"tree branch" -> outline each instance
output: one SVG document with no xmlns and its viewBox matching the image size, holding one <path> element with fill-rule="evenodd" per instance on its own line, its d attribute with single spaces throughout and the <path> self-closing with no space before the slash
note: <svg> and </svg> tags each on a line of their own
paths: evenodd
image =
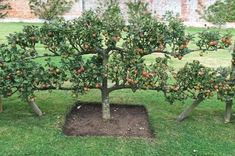
<svg viewBox="0 0 235 156">
<path fill-rule="evenodd" d="M 49 86 L 51 87 L 41 88 L 37 88 L 37 90 L 45 91 L 46 90 L 76 90 L 76 88 L 72 88 L 60 87 L 56 88 L 58 87 Z"/>
<path fill-rule="evenodd" d="M 109 88 L 108 89 L 109 94 L 110 93 L 117 90 L 126 89 L 131 89 L 135 86 L 122 84 L 120 85 L 115 85 Z M 151 90 L 160 91 L 163 90 L 161 91 L 165 90 L 161 87 L 155 87 L 149 88 L 145 87 L 147 88 L 143 87 L 136 87 L 139 89 L 144 90 L 148 90 L 146 89 Z"/>
</svg>

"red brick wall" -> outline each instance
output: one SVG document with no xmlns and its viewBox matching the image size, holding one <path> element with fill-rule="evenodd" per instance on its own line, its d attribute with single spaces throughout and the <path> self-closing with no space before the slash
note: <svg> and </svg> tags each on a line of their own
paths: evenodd
<svg viewBox="0 0 235 156">
<path fill-rule="evenodd" d="M 26 19 L 35 18 L 34 14 L 32 14 L 30 8 L 28 4 L 28 0 L 13 0 L 9 1 L 9 2 L 12 9 L 8 11 L 8 17 L 13 18 L 21 18 Z"/>
<path fill-rule="evenodd" d="M 197 22 L 200 21 L 199 16 L 196 12 L 195 10 L 201 10 L 202 8 L 200 4 L 208 5 L 212 3 L 217 0 L 145 0 L 145 1 L 150 3 L 150 9 L 154 9 L 151 11 L 156 15 L 160 15 L 164 14 L 165 11 L 170 10 L 180 14 L 180 17 L 185 21 L 193 22 Z M 9 0 L 10 4 L 12 8 L 9 12 L 8 17 L 11 18 L 27 19 L 38 18 L 31 13 L 30 8 L 28 4 L 28 0 Z M 82 0 L 79 0 L 71 9 L 68 13 L 65 13 L 65 17 L 76 17 L 80 15 L 81 15 L 82 9 Z M 97 4 L 97 0 L 84 0 L 86 9 L 94 8 Z M 120 0 L 121 4 L 123 5 L 126 0 Z"/>
<path fill-rule="evenodd" d="M 198 0 L 197 5 L 197 9 L 199 12 L 205 8 L 202 8 L 206 5 L 205 0 Z"/>
</svg>

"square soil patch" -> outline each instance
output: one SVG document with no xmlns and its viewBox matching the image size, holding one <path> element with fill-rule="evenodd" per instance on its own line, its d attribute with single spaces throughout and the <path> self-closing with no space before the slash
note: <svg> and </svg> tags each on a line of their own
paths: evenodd
<svg viewBox="0 0 235 156">
<path fill-rule="evenodd" d="M 111 104 L 111 119 L 105 122 L 102 118 L 102 105 L 99 103 L 88 103 L 80 102 L 75 105 L 67 116 L 63 130 L 64 134 L 70 136 L 111 136 L 132 137 L 136 137 L 153 138 L 154 136 L 150 128 L 149 129 L 148 114 L 146 109 L 144 106 L 132 105 L 127 105 Z"/>
</svg>

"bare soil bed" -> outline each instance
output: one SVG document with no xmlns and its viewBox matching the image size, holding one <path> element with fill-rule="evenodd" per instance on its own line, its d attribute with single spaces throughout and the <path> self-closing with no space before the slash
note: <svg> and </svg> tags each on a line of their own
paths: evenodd
<svg viewBox="0 0 235 156">
<path fill-rule="evenodd" d="M 105 122 L 102 118 L 102 107 L 100 103 L 90 103 L 78 102 L 71 110 L 67 116 L 63 130 L 64 134 L 70 136 L 111 136 L 132 137 L 136 137 L 153 138 L 154 136 L 150 128 L 149 129 L 148 115 L 147 111 L 144 106 L 132 105 L 127 105 L 111 104 L 111 120 Z"/>
</svg>

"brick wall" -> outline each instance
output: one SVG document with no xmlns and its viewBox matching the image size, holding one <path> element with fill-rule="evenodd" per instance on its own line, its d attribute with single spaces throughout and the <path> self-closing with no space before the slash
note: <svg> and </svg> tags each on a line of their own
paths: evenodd
<svg viewBox="0 0 235 156">
<path fill-rule="evenodd" d="M 26 19 L 37 18 L 33 15 L 35 14 L 32 14 L 27 0 L 10 0 L 9 2 L 12 9 L 8 11 L 8 17 L 11 18 L 19 18 Z"/>
<path fill-rule="evenodd" d="M 151 11 L 155 16 L 159 16 L 163 15 L 166 11 L 172 11 L 179 14 L 181 18 L 185 21 L 192 22 L 200 22 L 201 20 L 196 10 L 201 10 L 202 8 L 200 4 L 207 6 L 214 3 L 217 0 L 144 0 L 150 4 L 149 6 L 151 10 Z M 9 14 L 8 18 L 29 19 L 33 19 L 37 18 L 32 14 L 28 5 L 28 0 L 10 0 L 10 4 L 13 10 L 9 10 Z M 67 19 L 74 18 L 80 16 L 82 13 L 83 9 L 87 10 L 96 8 L 97 4 L 98 6 L 97 0 L 78 0 L 73 6 L 69 12 L 64 15 Z M 121 8 L 124 10 L 125 9 L 124 4 L 127 0 L 120 0 L 121 4 Z"/>
</svg>

